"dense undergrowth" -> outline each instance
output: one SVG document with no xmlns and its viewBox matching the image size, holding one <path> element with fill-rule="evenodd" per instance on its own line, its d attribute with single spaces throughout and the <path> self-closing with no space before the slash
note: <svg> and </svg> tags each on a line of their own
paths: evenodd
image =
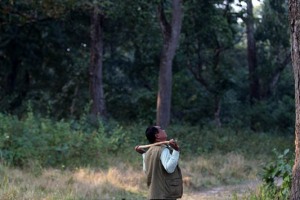
<svg viewBox="0 0 300 200">
<path fill-rule="evenodd" d="M 79 120 L 57 121 L 37 116 L 30 112 L 27 116 L 21 119 L 10 115 L 0 114 L 0 158 L 11 165 L 18 166 L 23 166 L 27 163 L 33 161 L 38 163 L 43 167 L 51 166 L 56 167 L 62 166 L 69 167 L 86 165 L 91 166 L 105 167 L 108 164 L 106 158 L 115 155 L 128 155 L 129 158 L 134 153 L 133 149 L 135 145 L 148 143 L 143 133 L 147 125 L 143 124 L 122 125 L 112 121 L 103 123 L 99 122 L 97 126 L 90 124 L 86 115 Z M 293 149 L 293 133 L 280 134 L 276 133 L 255 133 L 249 130 L 235 130 L 231 128 L 196 127 L 196 126 L 191 127 L 186 125 L 172 125 L 166 130 L 169 137 L 177 140 L 181 146 L 183 157 L 189 158 L 191 156 L 200 155 L 218 152 L 221 154 L 232 152 L 240 153 L 248 158 L 254 157 L 264 159 L 272 154 L 274 147 L 280 152 L 287 148 Z M 127 160 L 131 162 L 135 160 Z"/>
<path fill-rule="evenodd" d="M 120 124 L 114 121 L 101 122 L 97 125 L 90 124 L 87 115 L 78 120 L 64 120 L 56 121 L 49 118 L 41 117 L 29 112 L 21 119 L 11 115 L 0 114 L 0 164 L 23 169 L 32 169 L 38 175 L 44 168 L 52 168 L 68 170 L 77 169 L 83 167 L 106 170 L 121 163 L 134 169 L 141 169 L 141 158 L 134 150 L 134 146 L 147 143 L 144 134 L 147 124 L 137 123 L 129 124 Z M 178 140 L 182 150 L 181 159 L 184 172 L 192 176 L 191 184 L 195 190 L 211 185 L 234 184 L 257 175 L 266 183 L 259 194 L 254 194 L 257 198 L 267 191 L 275 195 L 286 192 L 282 189 L 278 189 L 272 181 L 268 182 L 266 177 L 277 178 L 286 178 L 287 182 L 290 176 L 287 163 L 286 155 L 274 159 L 274 148 L 279 152 L 283 152 L 289 148 L 291 153 L 294 147 L 293 138 L 293 133 L 260 133 L 229 127 L 216 128 L 208 126 L 202 127 L 175 124 L 168 127 L 167 132 L 170 138 Z M 286 174 L 280 174 L 285 168 Z"/>
</svg>

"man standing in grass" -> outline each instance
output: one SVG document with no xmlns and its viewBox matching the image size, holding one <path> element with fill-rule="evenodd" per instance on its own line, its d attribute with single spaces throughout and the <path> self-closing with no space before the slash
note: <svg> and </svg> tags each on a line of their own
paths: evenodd
<svg viewBox="0 0 300 200">
<path fill-rule="evenodd" d="M 178 165 L 179 155 L 179 146 L 173 139 L 169 141 L 169 145 L 162 144 L 160 145 L 151 146 L 147 152 L 143 149 L 138 146 L 134 147 L 136 151 L 142 154 L 143 158 L 143 169 L 146 174 L 147 178 L 147 185 L 149 188 L 148 199 L 174 199 L 181 198 L 183 193 L 182 176 L 181 171 Z M 151 126 L 146 129 L 145 134 L 150 144 L 167 141 L 167 135 L 165 131 L 158 126 Z"/>
</svg>

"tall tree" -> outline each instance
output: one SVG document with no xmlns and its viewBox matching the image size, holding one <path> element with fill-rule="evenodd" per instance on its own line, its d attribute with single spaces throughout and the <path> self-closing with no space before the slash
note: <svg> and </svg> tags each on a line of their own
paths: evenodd
<svg viewBox="0 0 300 200">
<path fill-rule="evenodd" d="M 91 47 L 90 68 L 89 72 L 90 78 L 90 93 L 92 101 L 91 114 L 95 117 L 99 117 L 104 118 L 106 114 L 105 101 L 104 97 L 103 82 L 103 72 L 102 74 L 103 68 L 103 23 L 104 15 L 100 11 L 96 5 L 92 11 L 91 18 Z"/>
<path fill-rule="evenodd" d="M 299 41 L 300 35 L 300 0 L 289 0 L 289 17 L 291 34 L 292 50 L 291 55 L 292 59 L 292 63 L 294 71 L 295 89 L 295 105 L 296 111 L 295 134 L 295 160 L 293 168 L 293 174 L 291 194 L 291 200 L 300 200 L 300 39 Z"/>
<path fill-rule="evenodd" d="M 157 124 L 164 128 L 169 124 L 170 120 L 171 101 L 172 81 L 172 64 L 176 49 L 179 42 L 179 38 L 181 30 L 183 10 L 182 9 L 182 0 L 172 0 L 172 13 L 171 24 L 167 20 L 164 8 L 165 5 L 163 0 L 161 0 L 158 6 L 158 14 L 160 25 L 162 31 L 163 37 L 163 46 L 160 60 L 159 81 L 159 88 L 157 98 L 157 113 L 156 118 Z"/>
<path fill-rule="evenodd" d="M 82 37 L 82 33 L 80 29 L 67 36 L 70 27 L 75 28 L 71 26 L 73 21 L 66 22 L 75 4 L 71 1 L 67 0 L 63 2 L 38 1 L 1 1 L 0 6 L 0 36 L 0 64 L 2 68 L 0 76 L 0 86 L 3 90 L 0 89 L 0 99 L 1 109 L 17 114 L 21 114 L 30 99 L 31 105 L 42 113 L 45 109 L 38 109 L 48 104 L 50 112 L 52 106 L 56 108 L 55 116 L 67 111 L 67 109 L 61 109 L 61 104 L 64 104 L 64 108 L 68 107 L 68 100 L 61 101 L 60 98 L 70 96 L 66 94 L 72 81 L 74 69 L 71 56 L 75 49 L 80 48 L 72 48 L 79 43 L 78 35 Z M 70 73 L 63 73 L 66 71 Z"/>
<path fill-rule="evenodd" d="M 246 1 L 247 5 L 247 15 L 246 22 L 247 42 L 247 56 L 249 72 L 249 78 L 250 98 L 250 105 L 254 104 L 255 100 L 259 100 L 260 95 L 259 90 L 259 81 L 257 71 L 257 61 L 256 46 L 256 42 L 254 36 L 255 31 L 254 28 L 254 22 L 253 7 L 252 0 L 248 0 Z"/>
<path fill-rule="evenodd" d="M 288 5 L 286 4 L 286 0 L 279 0 L 275 1 L 271 0 L 264 0 L 262 10 L 261 19 L 257 25 L 255 33 L 257 47 L 258 63 L 260 83 L 260 100 L 266 100 L 273 96 L 276 92 L 277 87 L 280 79 L 284 71 L 289 65 L 291 61 L 290 52 L 289 29 L 288 18 Z"/>
<path fill-rule="evenodd" d="M 183 60 L 193 76 L 201 85 L 207 94 L 208 94 L 210 111 L 206 115 L 213 116 L 216 126 L 221 126 L 221 105 L 222 99 L 233 83 L 234 64 L 231 60 L 232 56 L 230 54 L 233 48 L 236 31 L 236 21 L 233 17 L 229 1 L 198 1 L 187 2 L 185 6 L 186 10 L 186 19 L 184 22 L 183 36 L 184 34 L 185 39 L 182 43 L 182 47 L 179 51 L 184 52 Z"/>
</svg>

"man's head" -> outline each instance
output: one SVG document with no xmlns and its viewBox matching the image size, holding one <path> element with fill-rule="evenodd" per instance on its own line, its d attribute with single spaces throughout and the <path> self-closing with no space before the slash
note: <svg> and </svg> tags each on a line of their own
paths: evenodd
<svg viewBox="0 0 300 200">
<path fill-rule="evenodd" d="M 145 133 L 148 140 L 150 144 L 157 142 L 166 141 L 167 139 L 167 135 L 165 131 L 159 126 L 151 126 L 147 128 Z"/>
</svg>

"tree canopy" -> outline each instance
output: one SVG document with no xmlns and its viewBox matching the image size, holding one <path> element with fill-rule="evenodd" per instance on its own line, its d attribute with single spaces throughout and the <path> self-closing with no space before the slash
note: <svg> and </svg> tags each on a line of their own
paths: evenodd
<svg viewBox="0 0 300 200">
<path fill-rule="evenodd" d="M 159 70 L 163 39 L 157 14 L 157 6 L 161 1 L 140 1 L 120 0 L 90 1 L 73 0 L 47 1 L 22 1 L 6 0 L 0 2 L 0 100 L 1 112 L 22 116 L 28 107 L 43 115 L 49 115 L 54 118 L 79 118 L 91 105 L 89 90 L 89 75 L 91 42 L 90 33 L 92 8 L 96 7 L 103 16 L 103 90 L 108 117 L 125 122 L 136 120 L 148 123 L 155 123 Z M 292 72 L 289 55 L 290 44 L 288 35 L 287 6 L 284 0 L 276 1 L 264 0 L 259 9 L 254 7 L 254 36 L 256 47 L 258 88 L 260 97 L 251 107 L 249 88 L 249 75 L 247 59 L 246 24 L 247 15 L 245 1 L 221 0 L 208 1 L 204 0 L 183 1 L 183 18 L 178 47 L 173 61 L 172 80 L 171 122 L 177 122 L 202 125 L 207 124 L 242 126 L 248 127 L 252 116 L 256 117 L 254 126 L 259 130 L 282 130 L 293 129 L 294 104 Z M 166 17 L 171 18 L 171 0 L 164 0 Z"/>
</svg>

